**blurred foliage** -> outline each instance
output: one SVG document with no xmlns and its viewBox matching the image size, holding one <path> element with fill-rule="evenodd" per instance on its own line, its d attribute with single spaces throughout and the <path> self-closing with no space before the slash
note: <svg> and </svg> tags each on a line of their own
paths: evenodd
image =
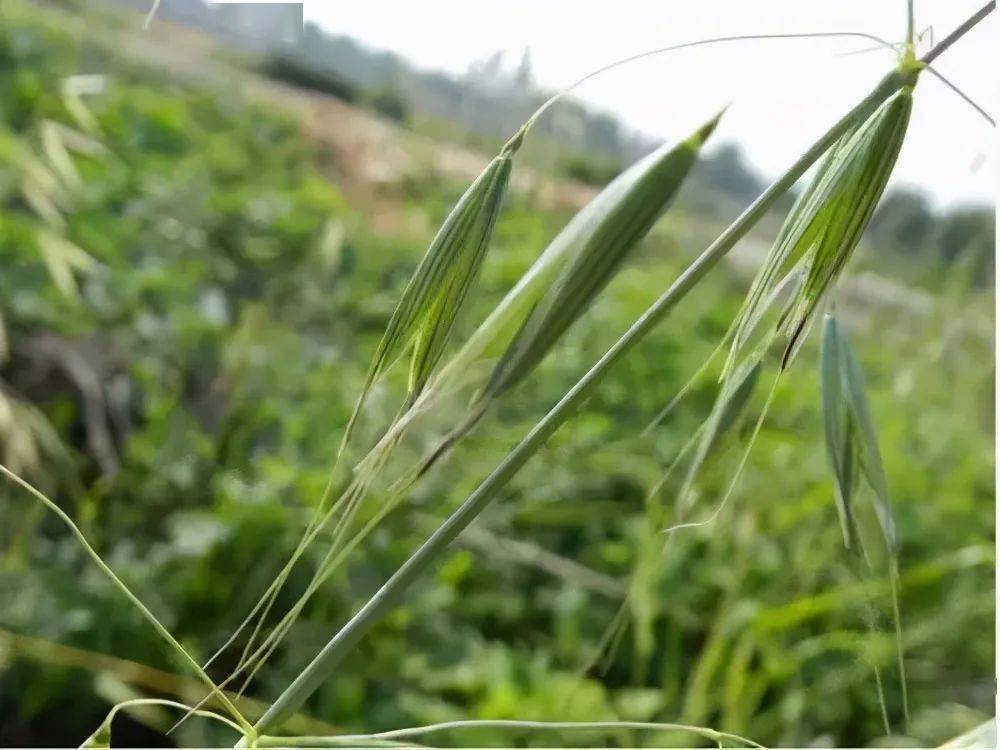
<svg viewBox="0 0 1000 750">
<path fill-rule="evenodd" d="M 404 92 L 397 87 L 389 86 L 383 86 L 369 93 L 367 100 L 368 105 L 375 111 L 396 122 L 405 123 L 409 118 L 410 106 Z"/>
<path fill-rule="evenodd" d="M 38 417 L 0 420 L 5 457 L 19 431 L 58 434 L 58 449 L 39 451 L 19 469 L 71 512 L 98 550 L 197 658 L 206 659 L 242 619 L 291 551 L 325 483 L 330 461 L 375 344 L 420 253 L 463 186 L 419 176 L 408 182 L 399 233 L 377 235 L 323 176 L 294 122 L 223 92 L 182 87 L 82 44 L 45 24 L 24 6 L 12 6 L 0 31 L 0 136 L 60 172 L 42 138 L 45 121 L 88 134 L 103 150 L 68 155 L 80 183 L 58 178 L 60 226 L 48 225 L 19 189 L 7 187 L 18 173 L 0 162 L 0 308 L 9 341 L 1 373 L 3 394 Z M 889 630 L 868 628 L 867 601 L 887 606 L 886 590 L 853 579 L 840 534 L 824 452 L 814 348 L 804 352 L 777 393 L 737 494 L 714 524 L 673 534 L 665 551 L 661 522 L 677 484 L 649 500 L 645 496 L 710 410 L 716 389 L 708 377 L 649 438 L 638 433 L 714 348 L 737 309 L 744 282 L 721 268 L 624 362 L 581 411 L 520 474 L 480 524 L 500 537 L 517 538 L 609 576 L 631 581 L 631 625 L 605 671 L 593 667 L 598 645 L 621 601 L 577 576 L 491 553 L 491 544 L 459 545 L 431 579 L 364 642 L 308 705 L 312 715 L 350 730 L 376 730 L 457 718 L 664 720 L 704 724 L 776 745 L 885 743 L 870 663 L 890 671 L 895 651 Z M 902 607 L 915 743 L 935 744 L 980 723 L 994 708 L 992 301 L 964 278 L 945 285 L 925 318 L 864 309 L 840 310 L 866 368 L 901 539 Z M 175 673 L 184 668 L 95 571 L 72 539 L 23 494 L 5 485 L 0 493 L 0 628 L 96 654 L 92 669 L 0 648 L 0 744 L 75 744 L 95 729 L 111 702 L 137 689 L 133 677 L 96 658 L 104 653 Z M 377 530 L 313 601 L 252 692 L 272 698 L 535 421 L 676 275 L 686 259 L 674 249 L 688 219 L 675 212 L 540 369 Z M 502 215 L 471 318 L 481 319 L 568 217 L 536 211 L 527 195 L 514 195 Z M 230 739 L 194 720 L 167 739 L 156 721 L 122 718 L 115 743 L 217 745 Z M 95 262 L 69 269 L 77 294 L 60 289 L 36 242 L 40 225 L 86 253 Z M 739 458 L 734 443 L 708 461 L 688 515 L 708 516 Z M 691 737 L 624 733 L 561 736 L 562 743 L 688 744 Z M 478 745 L 557 742 L 491 729 L 440 735 L 440 741 Z M 97 71 L 107 76 L 86 96 L 66 97 L 66 77 Z M 308 582 L 305 567 L 294 574 L 278 605 L 288 606 Z M 898 688 L 888 680 L 889 713 L 900 727 Z"/>
<path fill-rule="evenodd" d="M 615 178 L 622 170 L 622 164 L 615 159 L 578 154 L 571 157 L 566 158 L 560 167 L 563 174 L 568 178 L 592 185 L 602 186 Z"/>
<path fill-rule="evenodd" d="M 932 287 L 939 286 L 941 265 L 952 266 L 962 258 L 968 258 L 966 272 L 970 274 L 969 281 L 977 287 L 988 288 L 993 284 L 995 263 L 996 209 L 986 205 L 959 206 L 942 213 L 934 211 L 922 193 L 907 188 L 898 188 L 889 194 L 874 216 L 871 227 L 871 241 L 879 247 L 894 252 L 908 264 L 917 263 L 921 273 L 910 277 Z"/>
<path fill-rule="evenodd" d="M 259 66 L 260 72 L 269 77 L 303 88 L 331 95 L 348 102 L 354 102 L 357 98 L 356 88 L 342 79 L 334 70 L 317 68 L 297 52 L 281 50 L 268 54 Z"/>
</svg>

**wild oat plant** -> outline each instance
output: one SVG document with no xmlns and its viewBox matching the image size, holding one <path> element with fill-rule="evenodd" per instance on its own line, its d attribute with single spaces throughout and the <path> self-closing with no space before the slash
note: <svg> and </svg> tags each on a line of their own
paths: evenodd
<svg viewBox="0 0 1000 750">
<path fill-rule="evenodd" d="M 683 723 L 468 720 L 361 735 L 279 735 L 318 687 L 336 675 L 345 657 L 372 628 L 385 619 L 466 528 L 478 517 L 630 351 L 664 319 L 815 164 L 727 332 L 690 384 L 717 368 L 719 384 L 715 405 L 649 493 L 648 548 L 633 571 L 618 617 L 611 623 L 595 663 L 616 649 L 630 614 L 642 634 L 644 592 L 676 534 L 714 523 L 733 493 L 781 382 L 796 375 L 796 355 L 824 312 L 883 194 L 906 135 L 912 106 L 919 106 L 918 81 L 934 60 L 995 9 L 991 1 L 919 59 L 914 52 L 912 8 L 897 63 L 863 100 L 836 122 L 693 261 L 541 419 L 295 677 L 277 699 L 249 719 L 242 697 L 322 585 L 428 472 L 480 426 L 524 383 L 601 293 L 671 204 L 723 114 L 716 114 L 685 140 L 656 150 L 617 177 L 572 219 L 474 331 L 457 344 L 494 234 L 521 146 L 544 111 L 573 87 L 546 103 L 504 146 L 451 209 L 395 305 L 341 437 L 326 486 L 296 547 L 257 603 L 212 659 L 200 665 L 98 554 L 67 512 L 20 476 L 28 465 L 42 460 L 45 429 L 19 440 L 20 454 L 7 450 L 0 470 L 61 520 L 98 567 L 204 684 L 204 700 L 195 705 L 161 699 L 135 698 L 119 702 L 83 746 L 110 747 L 114 720 L 119 711 L 156 706 L 223 723 L 241 746 L 396 746 L 448 730 L 488 727 L 510 731 L 511 743 L 526 733 L 633 730 L 725 745 L 759 746 L 748 738 Z M 887 581 L 898 669 L 889 679 L 872 660 L 872 681 L 887 732 L 905 731 L 909 717 L 896 537 L 890 492 L 861 367 L 832 311 L 822 324 L 821 389 L 816 405 L 823 413 L 833 495 L 851 568 L 861 581 Z M 38 136 L 40 155 L 27 142 L 0 141 L 11 184 L 35 214 L 38 250 L 62 294 L 76 294 L 75 274 L 96 261 L 60 235 L 61 213 L 79 179 L 67 150 L 98 152 L 101 148 L 80 99 L 71 99 L 81 130 L 49 123 Z M 695 517 L 696 480 L 722 444 L 742 441 L 740 458 L 713 510 Z M 403 358 L 408 368 L 405 392 L 388 412 L 370 407 L 375 390 L 384 406 L 386 376 Z M 35 420 L 29 407 L 2 396 L 5 429 L 31 432 Z M 294 600 L 286 590 L 316 545 L 323 554 Z M 641 57 L 746 38 L 703 40 L 643 53 L 607 66 L 580 80 Z M 737 429 L 761 386 L 768 393 L 748 435 Z M 882 628 L 880 593 L 872 593 L 862 607 L 870 627 Z M 653 431 L 688 391 L 686 386 L 646 428 Z M 890 715 L 885 691 L 899 690 L 902 716 Z M 413 435 L 438 435 L 423 452 L 413 452 Z M 229 674 L 219 681 L 208 675 L 217 658 Z M 684 473 L 677 489 L 667 481 L 677 468 Z M 380 505 L 372 506 L 372 488 L 380 487 Z"/>
</svg>

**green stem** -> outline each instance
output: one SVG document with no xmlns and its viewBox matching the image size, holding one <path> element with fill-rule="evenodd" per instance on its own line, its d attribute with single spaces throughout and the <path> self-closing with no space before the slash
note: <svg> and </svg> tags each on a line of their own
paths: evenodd
<svg viewBox="0 0 1000 750">
<path fill-rule="evenodd" d="M 609 370 L 669 314 L 680 300 L 735 246 L 786 191 L 857 121 L 867 116 L 904 85 L 914 85 L 918 68 L 891 71 L 865 99 L 844 116 L 831 128 L 723 232 L 630 327 L 627 331 L 531 430 L 478 487 L 437 529 L 338 632 L 285 690 L 254 726 L 260 735 L 276 727 L 293 714 L 332 673 L 353 646 L 397 604 L 410 585 L 415 582 L 462 531 L 494 500 L 508 483 L 592 392 Z M 992 2 L 972 18 L 985 17 L 996 3 Z M 951 44 L 958 37 L 952 33 L 942 44 Z M 935 48 L 924 59 L 924 63 L 937 56 Z M 976 23 L 967 21 L 963 26 L 966 31 Z"/>
<path fill-rule="evenodd" d="M 298 737 L 290 738 L 263 736 L 259 738 L 259 747 L 286 747 L 291 740 L 296 747 L 326 747 L 335 746 L 339 743 L 350 743 L 374 740 L 391 740 L 408 738 L 436 732 L 469 729 L 504 729 L 528 731 L 593 731 L 616 732 L 629 729 L 643 731 L 682 732 L 696 735 L 718 743 L 723 740 L 740 743 L 757 749 L 762 746 L 745 737 L 704 727 L 683 724 L 629 721 L 557 722 L 510 720 L 459 720 L 364 735 L 347 735 L 324 737 Z"/>
<path fill-rule="evenodd" d="M 983 6 L 921 58 L 924 64 L 929 65 L 944 52 L 996 9 L 996 0 L 991 0 Z"/>
<path fill-rule="evenodd" d="M 110 737 L 111 724 L 119 712 L 125 709 L 137 706 L 164 706 L 187 711 L 194 715 L 215 720 L 224 724 L 239 733 L 243 733 L 244 729 L 234 722 L 214 712 L 201 710 L 173 700 L 152 698 L 143 698 L 123 701 L 113 706 L 95 735 L 106 729 Z M 84 743 L 84 748 L 88 745 Z"/>
<path fill-rule="evenodd" d="M 803 32 L 760 34 L 725 36 L 704 39 L 651 49 L 616 60 L 590 72 L 567 87 L 556 93 L 543 102 L 519 129 L 503 148 L 502 153 L 519 146 L 522 138 L 548 109 L 585 83 L 606 72 L 639 60 L 661 55 L 665 53 L 704 46 L 751 41 L 767 41 L 795 39 L 830 38 L 857 38 L 869 40 L 891 48 L 887 41 L 871 34 L 849 31 L 845 32 Z"/>
<path fill-rule="evenodd" d="M 209 689 L 216 698 L 230 713 L 239 725 L 240 731 L 246 734 L 253 734 L 252 728 L 236 707 L 160 621 L 117 575 L 96 551 L 69 515 L 45 494 L 5 466 L 0 463 L 0 473 L 32 495 L 59 518 L 70 530 L 86 553 L 115 586 L 139 611 L 158 633 L 188 665 Z"/>
</svg>

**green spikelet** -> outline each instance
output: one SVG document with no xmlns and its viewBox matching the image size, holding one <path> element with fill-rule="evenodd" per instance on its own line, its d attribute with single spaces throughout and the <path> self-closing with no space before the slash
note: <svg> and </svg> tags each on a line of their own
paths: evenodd
<svg viewBox="0 0 1000 750">
<path fill-rule="evenodd" d="M 347 442 L 373 383 L 408 346 L 412 350 L 409 381 L 409 398 L 414 398 L 423 388 L 440 359 L 465 301 L 479 273 L 509 181 L 513 155 L 520 144 L 520 133 L 492 161 L 460 198 L 440 228 L 406 287 L 392 315 L 370 365 L 362 391 L 344 434 L 342 448 Z"/>
<path fill-rule="evenodd" d="M 772 298 L 770 294 L 789 273 L 799 276 L 794 293 L 780 316 L 778 328 L 787 338 L 781 366 L 787 367 L 799 348 L 820 304 L 839 277 L 858 244 L 882 195 L 895 164 L 905 135 L 912 107 L 912 87 L 907 86 L 890 98 L 865 121 L 847 133 L 835 144 L 788 216 L 770 253 L 754 282 L 738 317 L 724 377 L 731 371 L 741 349 Z"/>
<path fill-rule="evenodd" d="M 684 141 L 672 147 L 663 147 L 636 164 L 617 179 L 629 186 L 626 194 L 599 216 L 586 239 L 531 311 L 495 367 L 481 398 L 496 397 L 522 380 L 547 354 L 566 330 L 590 305 L 619 269 L 624 261 L 670 204 L 695 161 L 700 149 L 714 130 L 720 118 L 721 112 Z"/>
</svg>

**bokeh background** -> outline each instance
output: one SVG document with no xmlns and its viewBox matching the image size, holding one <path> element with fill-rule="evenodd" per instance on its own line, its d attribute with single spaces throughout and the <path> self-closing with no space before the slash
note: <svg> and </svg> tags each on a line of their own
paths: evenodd
<svg viewBox="0 0 1000 750">
<path fill-rule="evenodd" d="M 206 660 L 242 620 L 293 549 L 326 482 L 331 459 L 381 332 L 410 273 L 450 206 L 507 136 L 549 93 L 532 70 L 531 56 L 482 51 L 465 72 L 430 70 L 337 30 L 335 13 L 305 25 L 290 9 L 164 1 L 148 30 L 142 27 L 146 3 L 6 0 L 0 8 L 0 449 L 3 463 L 47 492 L 196 658 Z M 776 211 L 609 378 L 396 612 L 367 637 L 297 719 L 299 732 L 371 731 L 462 718 L 677 721 L 736 732 L 770 745 L 934 745 L 991 717 L 994 703 L 994 209 L 980 186 L 993 134 L 959 105 L 920 114 L 974 135 L 936 146 L 966 166 L 956 174 L 914 176 L 917 146 L 903 148 L 905 175 L 884 199 L 837 295 L 837 309 L 865 366 L 901 537 L 901 601 L 913 722 L 904 738 L 885 581 L 857 579 L 843 548 L 823 445 L 815 341 L 808 344 L 779 391 L 732 500 L 714 524 L 673 535 L 667 554 L 653 524 L 676 482 L 649 500 L 649 491 L 711 408 L 717 386 L 704 377 L 664 424 L 645 437 L 640 431 L 713 352 L 782 219 Z M 198 682 L 97 571 L 59 521 L 9 482 L 0 489 L 0 744 L 78 745 L 116 702 L 143 695 L 198 700 Z M 320 592 L 248 693 L 248 714 L 275 697 L 331 635 L 680 271 L 767 183 L 724 130 L 635 258 L 533 376 L 365 540 Z M 592 103 L 568 100 L 526 141 L 476 296 L 461 328 L 469 332 L 575 212 L 618 172 L 665 137 Z M 689 735 L 631 733 L 534 735 L 480 729 L 435 736 L 448 745 L 690 744 Z M 123 715 L 114 726 L 116 745 L 221 744 L 233 739 L 198 720 L 166 734 L 176 715 L 146 709 Z M 695 511 L 707 515 L 725 490 L 752 419 L 712 456 L 697 485 Z M 598 646 L 630 585 L 629 627 L 608 658 L 598 659 Z M 671 99 L 672 78 L 618 77 L 635 98 Z M 318 548 L 292 577 L 278 605 L 290 606 L 322 552 Z M 886 738 L 871 666 L 885 670 L 887 709 L 897 734 Z M 679 99 L 677 135 L 713 113 Z M 812 138 L 808 123 L 775 121 L 772 138 Z M 845 47 L 798 48 L 834 70 Z M 401 373 L 376 394 L 372 408 L 389 414 Z M 807 109 L 824 97 L 816 87 L 795 92 Z M 872 82 L 890 59 L 865 57 Z M 676 60 L 672 75 L 696 78 L 698 70 Z M 712 94 L 753 109 L 733 88 Z"/>
</svg>

